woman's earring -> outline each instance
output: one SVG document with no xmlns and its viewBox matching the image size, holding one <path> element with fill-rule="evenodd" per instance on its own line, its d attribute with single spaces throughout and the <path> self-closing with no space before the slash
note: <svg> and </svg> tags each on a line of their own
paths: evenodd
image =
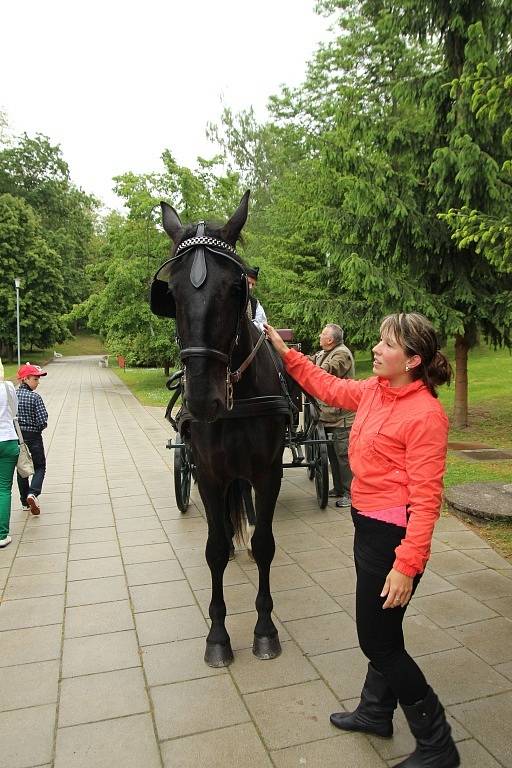
<svg viewBox="0 0 512 768">
<path fill-rule="evenodd" d="M 407 364 L 405 367 L 405 371 L 407 372 L 409 371 L 409 367 Z"/>
</svg>

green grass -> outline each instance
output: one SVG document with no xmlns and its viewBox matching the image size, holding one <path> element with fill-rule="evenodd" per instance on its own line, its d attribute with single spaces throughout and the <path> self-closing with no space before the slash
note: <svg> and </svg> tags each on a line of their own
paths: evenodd
<svg viewBox="0 0 512 768">
<path fill-rule="evenodd" d="M 53 359 L 53 352 L 56 351 L 65 356 L 90 355 L 105 354 L 106 350 L 99 336 L 85 332 L 79 332 L 72 338 L 67 340 L 63 343 L 48 349 L 29 351 L 23 349 L 20 356 L 22 364 L 28 361 L 43 366 Z M 4 360 L 5 378 L 14 379 L 18 368 L 17 363 L 8 363 Z"/>
<path fill-rule="evenodd" d="M 117 367 L 117 364 L 111 363 L 113 369 L 120 379 L 124 382 L 143 405 L 156 406 L 166 406 L 170 398 L 170 394 L 165 385 L 168 377 L 164 373 L 162 368 L 155 369 L 129 368 L 124 369 Z"/>
</svg>

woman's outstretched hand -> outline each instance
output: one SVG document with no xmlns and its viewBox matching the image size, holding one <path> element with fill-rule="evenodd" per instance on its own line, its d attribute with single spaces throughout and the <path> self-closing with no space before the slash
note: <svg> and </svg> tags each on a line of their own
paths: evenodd
<svg viewBox="0 0 512 768">
<path fill-rule="evenodd" d="M 272 344 L 280 356 L 281 356 L 283 359 L 289 349 L 281 337 L 278 333 L 275 328 L 265 322 L 263 325 L 267 338 Z"/>
</svg>

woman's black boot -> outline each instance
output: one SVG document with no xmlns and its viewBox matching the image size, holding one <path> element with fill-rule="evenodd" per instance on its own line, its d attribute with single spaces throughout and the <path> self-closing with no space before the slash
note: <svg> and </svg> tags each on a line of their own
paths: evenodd
<svg viewBox="0 0 512 768">
<path fill-rule="evenodd" d="M 373 734 L 383 737 L 391 737 L 393 733 L 392 717 L 397 704 L 397 700 L 387 682 L 385 677 L 370 664 L 361 694 L 361 701 L 353 713 L 338 712 L 331 714 L 330 719 L 331 723 L 340 729 L 350 731 L 359 731 Z"/>
<path fill-rule="evenodd" d="M 416 739 L 416 749 L 407 759 L 399 763 L 395 768 L 457 768 L 460 764 L 460 759 L 458 751 L 451 735 L 451 729 L 447 721 L 443 707 L 433 690 L 429 688 L 427 694 L 423 700 L 411 705 L 402 707 L 411 730 Z"/>
</svg>

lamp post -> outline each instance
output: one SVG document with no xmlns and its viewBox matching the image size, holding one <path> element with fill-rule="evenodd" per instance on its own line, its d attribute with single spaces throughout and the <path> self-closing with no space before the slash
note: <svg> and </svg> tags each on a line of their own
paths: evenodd
<svg viewBox="0 0 512 768">
<path fill-rule="evenodd" d="M 17 331 L 17 347 L 18 365 L 18 369 L 21 365 L 21 360 L 20 337 L 20 313 L 19 296 L 20 282 L 20 278 L 15 278 L 14 281 L 16 292 L 16 309 Z"/>
</svg>

